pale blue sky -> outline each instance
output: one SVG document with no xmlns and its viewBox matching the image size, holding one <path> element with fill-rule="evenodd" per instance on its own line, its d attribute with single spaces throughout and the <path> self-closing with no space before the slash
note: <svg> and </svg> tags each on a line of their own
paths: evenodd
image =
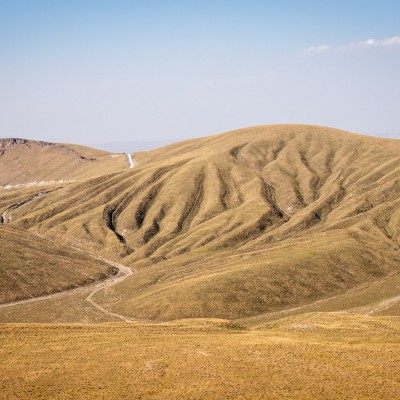
<svg viewBox="0 0 400 400">
<path fill-rule="evenodd" d="M 251 125 L 278 123 L 304 123 L 324 125 L 362 133 L 400 138 L 400 1 L 209 1 L 195 2 L 183 1 L 71 0 L 67 1 L 15 0 L 0 0 L 0 137 L 24 137 L 44 140 L 83 143 L 121 141 L 179 139 L 207 135 Z"/>
</svg>

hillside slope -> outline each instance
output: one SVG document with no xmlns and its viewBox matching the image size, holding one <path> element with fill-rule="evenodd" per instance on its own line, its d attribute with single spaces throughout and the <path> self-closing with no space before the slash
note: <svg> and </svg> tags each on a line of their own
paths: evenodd
<svg viewBox="0 0 400 400">
<path fill-rule="evenodd" d="M 109 172 L 120 171 L 124 169 L 126 164 L 125 157 L 121 154 L 112 155 L 104 151 L 93 149 L 87 147 L 74 145 L 53 143 L 21 139 L 10 138 L 6 139 L 0 139 L 0 186 L 11 186 L 44 183 L 50 181 L 71 180 L 86 179 L 93 176 L 98 176 L 104 173 Z"/>
<path fill-rule="evenodd" d="M 0 304 L 41 296 L 83 285 L 102 279 L 117 272 L 114 268 L 107 263 L 85 253 L 38 237 L 32 234 L 3 225 L 0 229 Z"/>
<path fill-rule="evenodd" d="M 33 199 L 12 211 L 12 226 L 86 248 L 136 268 L 137 272 L 118 286 L 96 295 L 96 299 L 117 313 L 133 317 L 161 320 L 189 317 L 243 318 L 321 299 L 400 272 L 400 141 L 371 138 L 322 127 L 295 125 L 278 125 L 249 128 L 214 136 L 187 141 L 156 150 L 135 155 L 137 166 L 130 171 L 111 173 L 66 186 Z M 0 207 L 4 210 L 9 202 L 0 193 Z"/>
</svg>

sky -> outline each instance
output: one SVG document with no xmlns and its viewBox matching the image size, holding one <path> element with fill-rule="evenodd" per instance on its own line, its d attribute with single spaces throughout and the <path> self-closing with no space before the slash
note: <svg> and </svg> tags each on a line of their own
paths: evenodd
<svg viewBox="0 0 400 400">
<path fill-rule="evenodd" d="M 208 135 L 254 125 L 286 123 L 301 123 L 328 126 L 354 132 L 386 137 L 400 138 L 400 1 L 317 1 L 263 0 L 231 1 L 75 0 L 0 0 L 0 137 L 18 137 L 51 141 L 87 144 L 92 143 L 149 141 L 169 141 Z"/>
</svg>

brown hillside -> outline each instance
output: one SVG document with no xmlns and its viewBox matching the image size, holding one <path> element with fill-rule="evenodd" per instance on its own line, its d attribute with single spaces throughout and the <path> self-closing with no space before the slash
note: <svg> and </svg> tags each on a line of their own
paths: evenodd
<svg viewBox="0 0 400 400">
<path fill-rule="evenodd" d="M 83 252 L 40 238 L 33 234 L 2 225 L 0 229 L 0 304 L 44 295 L 84 285 L 107 277 L 116 271 L 106 263 Z"/>
<path fill-rule="evenodd" d="M 137 271 L 133 276 L 106 292 L 99 292 L 94 298 L 106 305 L 116 303 L 111 309 L 117 313 L 134 317 L 162 320 L 186 317 L 207 317 L 240 318 L 277 310 L 342 293 L 366 283 L 375 281 L 400 271 L 400 141 L 371 138 L 322 127 L 295 125 L 278 125 L 249 128 L 214 136 L 183 142 L 153 151 L 135 154 L 137 166 L 132 170 L 104 175 L 70 185 L 29 200 L 11 211 L 13 226 L 90 249 L 134 267 Z M 0 197 L 0 204 L 3 210 L 11 205 L 4 192 Z"/>
<path fill-rule="evenodd" d="M 8 138 L 10 139 L 0 139 L 0 186 L 35 183 L 36 184 L 45 181 L 73 180 L 84 179 L 94 175 L 97 176 L 109 172 L 120 171 L 127 167 L 125 157 L 121 154 L 113 155 L 103 151 L 75 145 L 52 143 L 22 139 Z"/>
</svg>

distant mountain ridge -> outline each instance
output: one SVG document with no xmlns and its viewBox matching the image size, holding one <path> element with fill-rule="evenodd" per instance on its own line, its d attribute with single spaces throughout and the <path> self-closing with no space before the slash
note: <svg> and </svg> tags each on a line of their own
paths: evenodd
<svg viewBox="0 0 400 400">
<path fill-rule="evenodd" d="M 23 184 L 41 181 L 71 180 L 82 179 L 95 175 L 100 175 L 105 171 L 120 171 L 124 169 L 125 163 L 122 155 L 117 159 L 111 159 L 111 155 L 105 151 L 88 148 L 83 146 L 15 138 L 4 138 L 0 140 L 0 168 L 2 172 L 0 175 L 0 185 L 10 185 Z"/>
<path fill-rule="evenodd" d="M 44 147 L 48 147 L 60 150 L 69 152 L 74 154 L 78 157 L 83 160 L 87 160 L 94 161 L 96 158 L 89 158 L 84 155 L 80 154 L 73 146 L 69 146 L 64 144 L 54 143 L 43 141 L 30 140 L 26 139 L 14 138 L 0 138 L 0 156 L 2 156 L 6 150 L 19 145 L 24 145 L 29 147 L 33 146 Z"/>
</svg>

